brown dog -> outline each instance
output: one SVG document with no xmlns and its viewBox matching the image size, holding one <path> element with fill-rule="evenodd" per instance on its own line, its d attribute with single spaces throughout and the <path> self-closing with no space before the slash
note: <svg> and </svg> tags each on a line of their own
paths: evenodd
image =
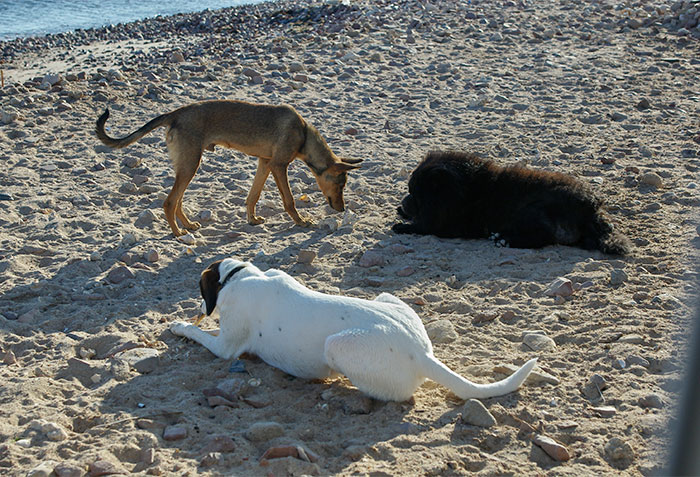
<svg viewBox="0 0 700 477">
<path fill-rule="evenodd" d="M 298 225 L 306 226 L 311 224 L 310 219 L 301 217 L 297 211 L 287 177 L 287 167 L 297 157 L 307 164 L 312 171 L 321 190 L 332 208 L 338 211 L 344 211 L 343 189 L 347 180 L 347 171 L 358 168 L 361 160 L 341 159 L 334 154 L 316 128 L 305 121 L 291 106 L 256 104 L 231 100 L 216 100 L 195 103 L 156 117 L 128 136 L 121 138 L 112 138 L 106 134 L 104 126 L 109 116 L 108 108 L 97 121 L 96 130 L 98 138 L 106 145 L 113 148 L 124 148 L 158 127 L 167 126 L 166 142 L 175 173 L 175 183 L 164 204 L 166 218 L 175 236 L 187 233 L 178 227 L 175 218 L 179 219 L 186 229 L 195 230 L 201 225 L 189 220 L 182 209 L 182 198 L 199 165 L 203 150 L 213 150 L 216 145 L 232 148 L 259 158 L 257 170 L 246 203 L 248 222 L 253 225 L 264 223 L 263 219 L 255 215 L 255 207 L 266 179 L 271 172 L 282 197 L 285 210 Z"/>
</svg>

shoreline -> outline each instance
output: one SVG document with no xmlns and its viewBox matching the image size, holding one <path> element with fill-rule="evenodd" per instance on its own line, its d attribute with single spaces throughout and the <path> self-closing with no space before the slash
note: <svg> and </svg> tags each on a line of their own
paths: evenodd
<svg viewBox="0 0 700 477">
<path fill-rule="evenodd" d="M 667 460 L 698 294 L 700 130 L 696 124 L 700 103 L 697 27 L 682 33 L 679 22 L 693 4 L 658 13 L 647 1 L 629 12 L 615 2 L 481 2 L 361 0 L 347 4 L 285 1 L 167 17 L 85 32 L 0 43 L 6 86 L 0 89 L 0 158 L 8 172 L 0 182 L 0 263 L 0 469 L 10 475 L 200 474 L 273 475 L 658 475 Z M 461 375 L 479 382 L 497 381 L 531 358 L 539 358 L 535 374 L 515 393 L 481 402 L 496 424 L 486 428 L 471 418 L 472 407 L 433 382 L 424 383 L 407 403 L 383 403 L 366 398 L 342 378 L 317 382 L 295 379 L 251 356 L 232 363 L 168 332 L 172 320 L 191 321 L 200 309 L 199 275 L 211 262 L 229 256 L 251 261 L 261 269 L 280 268 L 314 290 L 371 299 L 386 291 L 409 303 L 423 320 L 438 358 Z M 391 233 L 412 170 L 431 148 L 473 151 L 504 165 L 521 163 L 574 175 L 601 196 L 614 223 L 636 246 L 630 257 L 615 257 L 559 245 L 535 250 L 498 248 L 489 240 L 449 240 Z M 256 169 L 256 159 L 222 147 L 206 153 L 182 204 L 203 226 L 184 241 L 172 238 L 161 208 L 174 179 L 161 129 L 123 150 L 106 149 L 94 136 L 94 120 L 109 106 L 109 134 L 122 137 L 156 116 L 187 103 L 214 98 L 290 104 L 321 133 L 337 156 L 364 159 L 361 168 L 350 172 L 345 194 L 347 212 L 339 215 L 329 208 L 310 171 L 298 160 L 289 165 L 290 184 L 300 212 L 317 220 L 316 228 L 299 228 L 287 217 L 273 180 L 267 182 L 257 209 L 266 224 L 252 227 L 245 220 L 245 200 Z M 293 446 L 300 458 L 260 459 L 274 446 Z M 547 295 L 549 285 L 561 277 L 571 282 L 571 294 Z M 200 326 L 216 327 L 209 317 Z"/>
</svg>

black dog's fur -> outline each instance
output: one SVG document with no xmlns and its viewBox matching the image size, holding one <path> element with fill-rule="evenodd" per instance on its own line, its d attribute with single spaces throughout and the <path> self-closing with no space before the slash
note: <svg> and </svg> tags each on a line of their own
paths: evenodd
<svg viewBox="0 0 700 477">
<path fill-rule="evenodd" d="M 494 237 L 498 243 L 517 248 L 537 248 L 553 244 L 571 245 L 591 250 L 598 249 L 605 253 L 623 255 L 632 249 L 629 240 L 613 230 L 613 226 L 603 212 L 601 202 L 582 182 L 564 174 L 530 169 L 518 166 L 501 167 L 493 162 L 468 153 L 434 151 L 427 154 L 412 174 L 409 183 L 409 195 L 404 198 L 397 212 L 411 223 L 396 223 L 392 229 L 398 233 L 430 234 L 442 237 L 483 238 Z"/>
</svg>

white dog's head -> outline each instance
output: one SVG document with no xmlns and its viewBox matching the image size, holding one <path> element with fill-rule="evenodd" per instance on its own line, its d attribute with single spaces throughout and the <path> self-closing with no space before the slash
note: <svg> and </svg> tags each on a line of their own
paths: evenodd
<svg viewBox="0 0 700 477">
<path fill-rule="evenodd" d="M 198 324 L 204 317 L 212 314 L 216 307 L 219 292 L 230 278 L 245 267 L 251 264 L 230 258 L 225 259 L 217 261 L 213 263 L 202 272 L 199 284 L 203 300 L 201 307 L 201 313 L 194 324 Z"/>
</svg>

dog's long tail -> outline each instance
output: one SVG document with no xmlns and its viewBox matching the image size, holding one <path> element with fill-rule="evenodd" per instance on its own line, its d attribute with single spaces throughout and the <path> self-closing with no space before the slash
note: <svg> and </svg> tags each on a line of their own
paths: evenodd
<svg viewBox="0 0 700 477">
<path fill-rule="evenodd" d="M 99 117 L 96 123 L 96 132 L 97 136 L 103 144 L 113 148 L 123 148 L 133 143 L 144 136 L 151 131 L 161 126 L 168 125 L 171 119 L 171 113 L 167 113 L 156 117 L 145 124 L 140 128 L 127 136 L 120 138 L 113 138 L 107 135 L 104 126 L 110 114 L 109 109 L 106 109 L 104 113 Z"/>
<path fill-rule="evenodd" d="M 426 377 L 448 388 L 462 399 L 480 398 L 489 398 L 504 395 L 512 392 L 518 389 L 528 376 L 536 364 L 537 359 L 532 359 L 527 362 L 519 369 L 507 378 L 498 382 L 487 384 L 480 384 L 472 382 L 454 372 L 432 355 L 426 357 L 424 364 L 424 373 Z"/>
</svg>

